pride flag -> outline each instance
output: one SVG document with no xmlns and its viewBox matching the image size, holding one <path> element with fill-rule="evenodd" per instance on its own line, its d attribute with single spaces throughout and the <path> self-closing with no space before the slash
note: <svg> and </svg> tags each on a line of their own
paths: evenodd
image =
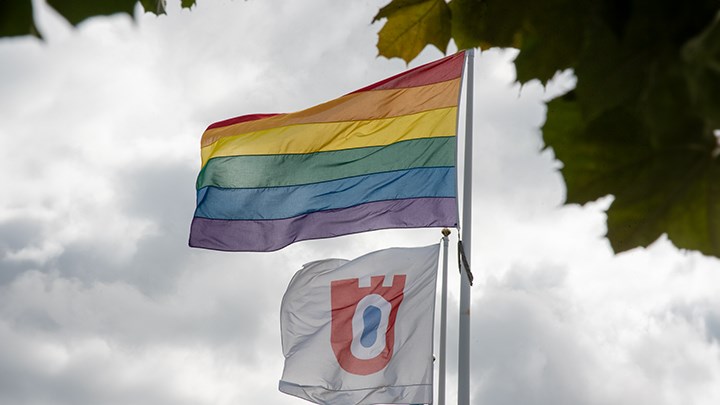
<svg viewBox="0 0 720 405">
<path fill-rule="evenodd" d="M 464 61 L 464 51 L 389 78 L 323 104 L 295 113 L 246 115 L 211 124 L 204 133 L 201 142 L 202 167 L 197 180 L 197 205 L 191 227 L 189 245 L 195 247 L 229 251 L 275 251 L 297 241 L 331 237 L 388 228 L 453 227 L 457 225 L 456 182 L 455 162 L 458 102 Z"/>
</svg>

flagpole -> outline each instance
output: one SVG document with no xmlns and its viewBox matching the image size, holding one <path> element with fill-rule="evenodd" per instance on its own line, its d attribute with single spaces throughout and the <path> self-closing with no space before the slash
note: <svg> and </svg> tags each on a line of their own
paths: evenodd
<svg viewBox="0 0 720 405">
<path fill-rule="evenodd" d="M 438 405 L 445 405 L 446 369 L 446 341 L 447 319 L 447 298 L 448 248 L 449 240 L 448 235 L 452 232 L 445 227 L 442 231 L 443 237 L 443 255 L 442 282 L 440 320 L 439 374 L 438 383 Z"/>
<path fill-rule="evenodd" d="M 463 213 L 461 233 L 461 237 L 465 251 L 466 262 L 470 263 L 471 257 L 472 189 L 472 158 L 473 144 L 472 140 L 473 130 L 473 81 L 474 59 L 474 49 L 470 49 L 465 52 L 467 56 L 466 77 L 465 138 L 464 153 L 463 204 Z M 461 272 L 459 318 L 458 381 L 458 405 L 466 405 L 470 403 L 469 391 L 470 371 L 470 316 L 471 300 L 470 281 L 467 272 Z"/>
</svg>

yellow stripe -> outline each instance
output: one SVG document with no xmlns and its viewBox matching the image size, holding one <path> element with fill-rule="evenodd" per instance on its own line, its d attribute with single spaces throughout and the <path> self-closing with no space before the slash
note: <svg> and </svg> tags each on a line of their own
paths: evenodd
<svg viewBox="0 0 720 405">
<path fill-rule="evenodd" d="M 214 143 L 201 149 L 203 168 L 210 158 L 224 156 L 292 154 L 301 154 L 363 147 L 388 145 L 405 140 L 456 135 L 456 124 L 457 106 L 391 118 L 361 121 L 305 124 L 268 129 L 220 139 Z"/>
<path fill-rule="evenodd" d="M 452 80 L 418 87 L 384 90 L 373 90 L 350 94 L 314 107 L 294 113 L 207 130 L 202 137 L 201 146 L 205 147 L 222 138 L 241 134 L 290 125 L 313 123 L 347 121 L 370 120 L 401 116 L 436 109 L 457 106 L 459 93 L 460 78 Z"/>
</svg>

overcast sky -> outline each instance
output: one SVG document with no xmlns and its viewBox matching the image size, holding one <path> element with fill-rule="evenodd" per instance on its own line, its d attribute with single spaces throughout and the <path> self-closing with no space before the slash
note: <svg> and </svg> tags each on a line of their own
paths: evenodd
<svg viewBox="0 0 720 405">
<path fill-rule="evenodd" d="M 439 229 L 374 232 L 319 241 L 300 242 L 275 253 L 224 253 L 187 248 L 188 231 L 194 208 L 194 184 L 200 162 L 199 139 L 208 124 L 240 114 L 295 111 L 326 101 L 406 69 L 404 61 L 377 58 L 375 13 L 387 0 L 346 1 L 330 0 L 204 0 L 191 11 L 179 10 L 178 1 L 170 0 L 168 16 L 116 16 L 89 20 L 74 30 L 46 6 L 36 10 L 45 42 L 30 38 L 0 39 L 0 401 L 0 405 L 151 405 L 300 404 L 305 402 L 277 392 L 283 364 L 279 333 L 279 302 L 290 278 L 305 262 L 332 257 L 351 259 L 371 251 L 392 246 L 419 246 L 440 241 Z M 513 50 L 492 50 L 476 57 L 473 264 L 477 282 L 472 289 L 471 402 L 484 405 L 663 405 L 720 403 L 720 262 L 695 253 L 679 251 L 663 238 L 649 247 L 614 256 L 605 237 L 605 209 L 612 203 L 611 196 L 585 206 L 562 206 L 565 190 L 552 150 L 544 150 L 539 128 L 545 120 L 544 100 L 573 86 L 573 75 L 564 72 L 546 89 L 534 82 L 521 87 L 514 83 Z M 451 260 L 450 343 L 457 329 L 457 272 Z M 449 403 L 455 400 L 456 343 L 449 348 Z M 436 49 L 426 49 L 411 67 L 443 56 Z"/>
</svg>

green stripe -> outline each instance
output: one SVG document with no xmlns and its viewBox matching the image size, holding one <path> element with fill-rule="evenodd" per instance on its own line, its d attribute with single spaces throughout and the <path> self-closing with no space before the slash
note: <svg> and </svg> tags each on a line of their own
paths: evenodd
<svg viewBox="0 0 720 405">
<path fill-rule="evenodd" d="M 391 145 L 304 154 L 262 155 L 220 157 L 211 159 L 200 173 L 197 182 L 197 189 L 209 186 L 225 188 L 252 188 L 286 186 L 308 184 L 374 173 L 424 167 L 455 166 L 455 136 L 417 139 L 399 142 Z"/>
</svg>

